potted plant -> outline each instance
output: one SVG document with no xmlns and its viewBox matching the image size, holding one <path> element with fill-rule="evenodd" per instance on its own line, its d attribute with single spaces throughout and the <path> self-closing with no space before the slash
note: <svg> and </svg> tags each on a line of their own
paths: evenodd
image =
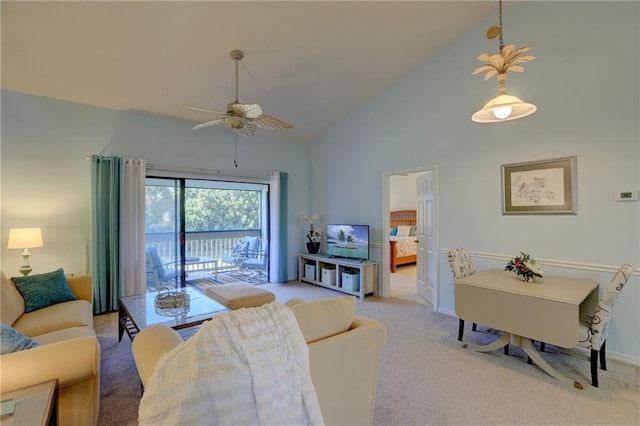
<svg viewBox="0 0 640 426">
<path fill-rule="evenodd" d="M 306 232 L 306 243 L 307 249 L 309 253 L 314 254 L 318 253 L 320 248 L 320 241 L 323 235 L 323 230 L 321 226 L 321 219 L 319 215 L 315 214 L 309 216 L 300 216 L 297 220 L 298 225 L 303 224 L 307 227 Z"/>
</svg>

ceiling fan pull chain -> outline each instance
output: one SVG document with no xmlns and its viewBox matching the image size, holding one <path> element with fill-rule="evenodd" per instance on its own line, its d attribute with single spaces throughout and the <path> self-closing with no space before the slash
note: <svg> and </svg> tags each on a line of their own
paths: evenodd
<svg viewBox="0 0 640 426">
<path fill-rule="evenodd" d="M 234 165 L 237 169 L 238 166 L 237 159 L 237 134 L 234 134 Z"/>
</svg>

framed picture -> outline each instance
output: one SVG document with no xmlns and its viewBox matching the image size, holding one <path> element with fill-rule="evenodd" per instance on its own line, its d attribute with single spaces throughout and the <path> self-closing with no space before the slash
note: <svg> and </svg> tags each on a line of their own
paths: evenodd
<svg viewBox="0 0 640 426">
<path fill-rule="evenodd" d="M 502 165 L 503 209 L 503 215 L 518 214 L 577 214 L 577 181 L 576 176 L 577 156 Z"/>
</svg>

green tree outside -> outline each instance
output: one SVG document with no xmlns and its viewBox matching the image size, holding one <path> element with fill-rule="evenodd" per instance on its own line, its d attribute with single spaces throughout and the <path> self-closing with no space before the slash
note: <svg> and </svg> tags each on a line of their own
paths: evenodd
<svg viewBox="0 0 640 426">
<path fill-rule="evenodd" d="M 260 229 L 261 207 L 261 192 L 256 190 L 243 190 L 196 188 L 185 188 L 185 226 L 187 232 L 230 231 Z M 145 229 L 146 233 L 175 232 L 177 227 L 176 216 L 176 194 L 179 188 L 175 187 L 146 185 Z"/>
</svg>

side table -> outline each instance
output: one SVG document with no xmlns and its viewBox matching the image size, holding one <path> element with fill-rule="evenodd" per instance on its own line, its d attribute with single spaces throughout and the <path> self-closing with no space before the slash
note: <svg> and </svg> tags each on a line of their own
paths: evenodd
<svg viewBox="0 0 640 426">
<path fill-rule="evenodd" d="M 15 405 L 13 413 L 0 416 L 0 424 L 4 426 L 21 426 L 19 425 L 31 426 L 40 425 L 45 426 L 58 424 L 57 401 L 58 383 L 56 378 L 42 383 L 8 392 L 2 394 L 2 400 L 3 406 L 7 400 L 13 400 Z"/>
</svg>

